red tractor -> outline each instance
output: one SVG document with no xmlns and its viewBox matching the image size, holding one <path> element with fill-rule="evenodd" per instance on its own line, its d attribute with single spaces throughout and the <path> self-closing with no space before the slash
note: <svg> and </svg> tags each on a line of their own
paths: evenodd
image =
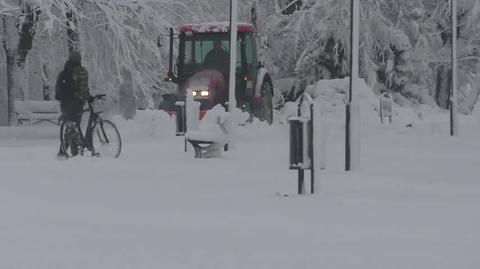
<svg viewBox="0 0 480 269">
<path fill-rule="evenodd" d="M 208 110 L 218 104 L 226 105 L 228 101 L 230 36 L 228 23 L 205 23 L 203 24 L 187 24 L 180 27 L 179 40 L 179 54 L 175 66 L 173 66 L 173 42 L 174 36 L 173 29 L 170 29 L 170 46 L 169 69 L 167 80 L 178 85 L 176 94 L 165 95 L 164 100 L 160 105 L 161 109 L 174 113 L 176 101 L 183 101 L 186 97 L 186 93 L 191 91 L 195 100 L 200 102 L 201 117 Z M 237 107 L 271 124 L 273 120 L 273 108 L 272 104 L 273 90 L 272 80 L 267 70 L 257 60 L 256 39 L 256 30 L 253 25 L 245 23 L 239 23 L 238 28 L 236 71 L 236 82 L 235 95 L 237 102 Z"/>
</svg>

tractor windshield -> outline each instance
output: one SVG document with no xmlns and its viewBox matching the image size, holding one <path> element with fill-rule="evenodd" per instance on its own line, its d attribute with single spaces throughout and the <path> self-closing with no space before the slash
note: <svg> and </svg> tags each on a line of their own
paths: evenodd
<svg viewBox="0 0 480 269">
<path fill-rule="evenodd" d="M 229 68 L 229 35 L 224 33 L 220 34 L 216 33 L 196 33 L 191 35 L 181 34 L 178 71 L 181 77 L 187 77 L 199 71 L 207 69 L 215 69 L 227 75 Z M 253 65 L 256 61 L 255 56 L 255 44 L 251 33 L 239 33 L 237 44 L 237 52 L 236 69 L 237 73 L 242 73 L 247 71 L 249 65 Z"/>
</svg>

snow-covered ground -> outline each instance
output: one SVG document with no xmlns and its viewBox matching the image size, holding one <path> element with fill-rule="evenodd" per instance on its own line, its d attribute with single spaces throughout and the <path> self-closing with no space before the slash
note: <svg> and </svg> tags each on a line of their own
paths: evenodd
<svg viewBox="0 0 480 269">
<path fill-rule="evenodd" d="M 56 126 L 48 126 L 0 128 L 0 268 L 18 269 L 87 268 L 104 269 L 139 268 L 274 268 L 278 269 L 327 268 L 437 268 L 480 268 L 480 182 L 479 178 L 480 152 L 478 114 L 462 118 L 459 137 L 448 137 L 448 113 L 422 107 L 415 110 L 397 107 L 393 125 L 380 126 L 374 110 L 377 99 L 365 93 L 362 98 L 362 171 L 344 173 L 343 105 L 332 102 L 326 113 L 329 118 L 327 170 L 320 172 L 317 194 L 296 196 L 296 172 L 288 170 L 288 126 L 282 123 L 282 115 L 276 115 L 279 122 L 269 127 L 259 121 L 237 130 L 234 148 L 218 159 L 193 159 L 193 152 L 183 153 L 183 138 L 175 137 L 173 120 L 161 112 L 142 111 L 134 121 L 116 120 L 125 141 L 121 159 L 114 160 L 83 157 L 60 161 L 55 157 L 58 147 Z"/>
</svg>

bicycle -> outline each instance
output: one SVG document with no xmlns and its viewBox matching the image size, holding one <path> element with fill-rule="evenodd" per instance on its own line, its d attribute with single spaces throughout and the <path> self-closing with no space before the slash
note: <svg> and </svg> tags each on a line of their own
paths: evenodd
<svg viewBox="0 0 480 269">
<path fill-rule="evenodd" d="M 87 128 L 84 136 L 78 123 L 72 120 L 62 121 L 60 129 L 61 150 L 65 153 L 67 158 L 72 157 L 79 154 L 83 156 L 86 149 L 91 152 L 91 155 L 97 157 L 107 157 L 116 158 L 120 157 L 122 144 L 120 134 L 116 126 L 111 121 L 102 119 L 100 115 L 103 111 L 99 107 L 98 101 L 104 100 L 105 95 L 101 94 L 92 97 L 87 100 L 88 108 L 82 111 L 85 112 L 90 112 Z M 70 147 L 70 152 L 67 151 Z"/>
</svg>

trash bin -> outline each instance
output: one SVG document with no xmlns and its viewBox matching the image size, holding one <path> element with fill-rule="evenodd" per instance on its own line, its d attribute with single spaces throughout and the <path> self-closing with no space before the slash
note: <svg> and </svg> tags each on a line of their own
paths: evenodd
<svg viewBox="0 0 480 269">
<path fill-rule="evenodd" d="M 312 121 L 310 117 L 289 117 L 290 133 L 290 170 L 307 170 L 311 169 L 312 163 L 312 153 L 313 146 L 312 127 L 313 129 Z"/>
</svg>

